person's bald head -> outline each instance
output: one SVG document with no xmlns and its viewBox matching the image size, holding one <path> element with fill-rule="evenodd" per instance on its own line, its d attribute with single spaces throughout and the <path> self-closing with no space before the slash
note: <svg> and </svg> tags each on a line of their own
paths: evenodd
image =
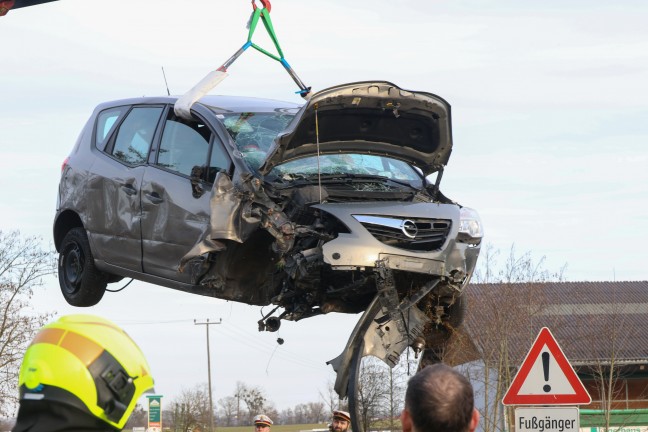
<svg viewBox="0 0 648 432">
<path fill-rule="evenodd" d="M 441 431 L 450 432 L 465 432 L 472 431 L 476 428 L 479 417 L 478 413 L 474 406 L 474 398 L 472 386 L 465 376 L 443 364 L 434 364 L 421 370 L 409 380 L 405 400 L 405 409 L 402 417 L 404 431 L 423 432 Z"/>
</svg>

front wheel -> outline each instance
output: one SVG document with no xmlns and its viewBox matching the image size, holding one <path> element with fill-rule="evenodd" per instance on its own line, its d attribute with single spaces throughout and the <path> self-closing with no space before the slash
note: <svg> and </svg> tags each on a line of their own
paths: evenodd
<svg viewBox="0 0 648 432">
<path fill-rule="evenodd" d="M 366 432 L 365 428 L 365 424 L 363 420 L 361 398 L 359 392 L 360 392 L 361 368 L 365 343 L 363 339 L 360 339 L 356 346 L 354 347 L 351 367 L 349 375 L 349 382 L 348 399 L 349 409 L 351 416 L 351 430 L 355 432 Z"/>
<path fill-rule="evenodd" d="M 61 246 L 58 262 L 58 272 L 59 282 L 63 296 L 70 305 L 84 307 L 96 305 L 104 295 L 107 283 L 105 275 L 95 267 L 94 260 L 86 233 L 83 228 L 73 228 L 65 236 Z"/>
</svg>

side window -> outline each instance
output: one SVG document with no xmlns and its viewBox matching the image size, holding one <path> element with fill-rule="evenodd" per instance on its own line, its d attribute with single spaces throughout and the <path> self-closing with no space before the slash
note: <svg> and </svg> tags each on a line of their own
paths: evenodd
<svg viewBox="0 0 648 432">
<path fill-rule="evenodd" d="M 115 157 L 131 165 L 141 164 L 146 162 L 153 137 L 163 108 L 161 107 L 134 107 L 128 114 L 120 126 L 115 141 L 112 153 Z"/>
<path fill-rule="evenodd" d="M 100 113 L 97 117 L 97 121 L 95 131 L 95 145 L 98 149 L 103 151 L 106 147 L 106 143 L 117 121 L 123 114 L 126 110 L 126 107 L 119 107 L 106 110 Z"/>
<path fill-rule="evenodd" d="M 209 145 L 211 137 L 211 132 L 207 126 L 202 123 L 194 121 L 188 121 L 176 117 L 172 110 L 171 110 L 165 124 L 160 146 L 157 162 L 157 165 L 177 172 L 185 175 L 190 176 L 193 168 L 197 166 L 203 168 L 206 166 L 209 153 Z"/>
</svg>

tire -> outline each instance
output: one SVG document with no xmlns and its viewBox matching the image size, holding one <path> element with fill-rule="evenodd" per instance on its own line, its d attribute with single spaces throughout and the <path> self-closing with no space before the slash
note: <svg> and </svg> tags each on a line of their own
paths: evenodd
<svg viewBox="0 0 648 432">
<path fill-rule="evenodd" d="M 354 432 L 364 432 L 364 423 L 361 421 L 360 402 L 358 393 L 359 389 L 360 371 L 363 357 L 362 354 L 364 350 L 364 340 L 360 339 L 359 343 L 354 348 L 349 375 L 348 398 L 349 411 L 351 415 L 351 430 Z"/>
<path fill-rule="evenodd" d="M 349 412 L 351 416 L 351 425 L 350 429 L 354 432 L 365 432 L 360 410 L 361 404 L 359 396 L 360 374 L 365 345 L 364 336 L 369 329 L 372 321 L 368 320 L 358 333 L 359 337 L 354 342 L 352 356 L 349 367 L 349 381 L 347 387 L 347 395 L 349 408 Z M 380 302 L 373 302 L 369 307 L 367 313 L 374 319 L 381 309 Z"/>
<path fill-rule="evenodd" d="M 65 236 L 61 247 L 58 262 L 58 274 L 60 287 L 65 300 L 71 305 L 81 307 L 87 307 L 96 305 L 104 295 L 107 283 L 106 275 L 95 267 L 94 260 L 86 233 L 83 228 L 73 228 Z"/>
<path fill-rule="evenodd" d="M 461 326 L 464 320 L 465 315 L 466 311 L 466 298 L 463 293 L 457 297 L 452 305 L 447 308 L 448 321 L 449 325 L 453 328 L 457 328 Z"/>
</svg>

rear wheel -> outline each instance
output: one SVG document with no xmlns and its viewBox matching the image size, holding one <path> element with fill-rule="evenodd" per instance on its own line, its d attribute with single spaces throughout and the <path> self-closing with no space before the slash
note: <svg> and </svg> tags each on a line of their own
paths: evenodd
<svg viewBox="0 0 648 432">
<path fill-rule="evenodd" d="M 106 275 L 96 268 L 86 233 L 83 228 L 73 228 L 65 236 L 61 246 L 58 262 L 58 272 L 59 282 L 63 296 L 70 305 L 84 307 L 96 305 L 104 295 L 107 283 Z"/>
</svg>

